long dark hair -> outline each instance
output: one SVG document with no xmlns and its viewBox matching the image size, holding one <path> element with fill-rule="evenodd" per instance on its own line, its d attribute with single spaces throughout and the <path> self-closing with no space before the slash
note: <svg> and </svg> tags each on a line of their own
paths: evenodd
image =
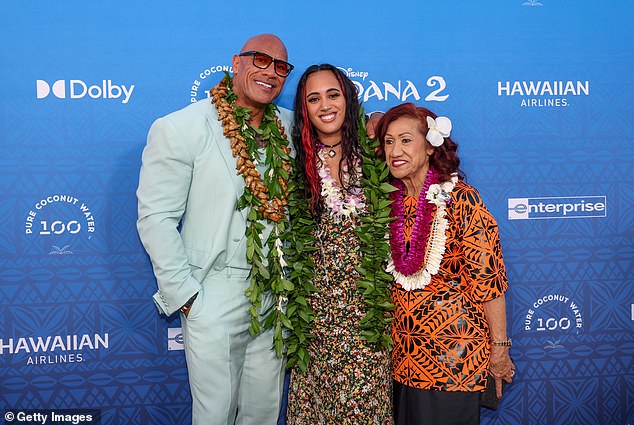
<svg viewBox="0 0 634 425">
<path fill-rule="evenodd" d="M 426 135 L 429 130 L 427 123 L 426 117 L 429 116 L 436 119 L 437 115 L 431 111 L 425 108 L 417 106 L 412 103 L 405 103 L 394 107 L 387 111 L 377 125 L 375 132 L 383 148 L 385 143 L 385 136 L 390 123 L 402 117 L 408 117 L 417 120 L 421 134 Z M 466 177 L 463 171 L 459 169 L 460 163 L 460 159 L 457 153 L 458 145 L 450 137 L 446 137 L 443 144 L 439 147 L 435 147 L 429 159 L 429 164 L 439 173 L 440 181 L 449 181 L 453 173 L 457 173 L 462 180 Z"/>
<path fill-rule="evenodd" d="M 305 91 L 307 79 L 311 74 L 322 71 L 331 71 L 339 81 L 346 103 L 346 107 L 343 124 L 341 129 L 342 145 L 342 154 L 339 165 L 339 180 L 343 186 L 345 181 L 343 168 L 344 161 L 350 174 L 354 168 L 355 158 L 360 158 L 360 150 L 358 142 L 358 117 L 360 108 L 357 95 L 357 88 L 347 76 L 335 66 L 329 64 L 311 65 L 304 73 L 299 80 L 295 97 L 294 118 L 294 124 L 292 130 L 292 138 L 296 153 L 296 162 L 303 180 L 305 198 L 309 200 L 312 214 L 316 217 L 320 215 L 324 208 L 321 196 L 321 185 L 317 170 L 317 147 L 319 139 L 315 128 L 308 116 Z M 351 179 L 343 190 L 348 191 L 354 185 L 360 184 Z"/>
</svg>

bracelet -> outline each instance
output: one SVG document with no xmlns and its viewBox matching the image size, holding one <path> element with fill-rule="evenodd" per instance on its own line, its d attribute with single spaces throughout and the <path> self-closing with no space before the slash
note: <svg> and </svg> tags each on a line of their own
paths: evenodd
<svg viewBox="0 0 634 425">
<path fill-rule="evenodd" d="M 504 341 L 493 341 L 490 343 L 494 346 L 501 346 L 510 347 L 512 346 L 512 342 L 511 338 L 508 338 Z"/>
</svg>

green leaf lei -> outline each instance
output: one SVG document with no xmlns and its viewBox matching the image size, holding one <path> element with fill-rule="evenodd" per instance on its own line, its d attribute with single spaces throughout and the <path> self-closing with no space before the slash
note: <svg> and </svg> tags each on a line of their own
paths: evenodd
<svg viewBox="0 0 634 425">
<path fill-rule="evenodd" d="M 359 142 L 362 149 L 362 163 L 363 175 L 361 182 L 366 200 L 366 212 L 360 216 L 361 224 L 356 227 L 355 231 L 361 242 L 361 264 L 357 269 L 361 276 L 356 285 L 363 296 L 367 311 L 360 324 L 361 336 L 378 349 L 389 349 L 393 343 L 388 329 L 392 320 L 391 312 L 394 308 L 390 296 L 390 288 L 393 277 L 384 271 L 390 251 L 388 239 L 390 206 L 389 193 L 396 189 L 388 183 L 389 169 L 385 161 L 377 157 L 376 150 L 379 146 L 379 142 L 367 136 L 364 111 L 361 109 L 359 119 Z M 312 283 L 314 271 L 314 264 L 307 253 L 317 250 L 315 241 L 311 234 L 316 224 L 310 212 L 308 202 L 302 195 L 299 172 L 294 172 L 289 184 L 289 211 L 292 229 L 288 234 L 286 240 L 289 244 L 289 264 L 292 264 L 290 277 L 296 289 L 289 296 L 286 315 L 292 325 L 287 327 L 290 332 L 286 339 L 288 362 L 287 367 L 298 366 L 302 372 L 307 369 L 310 360 L 308 350 L 314 313 L 308 304 L 307 298 L 318 290 Z"/>
<path fill-rule="evenodd" d="M 359 121 L 359 139 L 362 150 L 362 168 L 363 172 L 362 185 L 366 199 L 366 211 L 360 218 L 363 224 L 356 227 L 356 232 L 361 241 L 361 263 L 357 270 L 363 277 L 357 281 L 357 286 L 364 296 L 364 301 L 367 307 L 367 312 L 360 324 L 362 335 L 367 341 L 381 348 L 390 349 L 392 345 L 392 340 L 390 334 L 390 325 L 393 319 L 391 312 L 395 308 L 391 301 L 390 288 L 394 277 L 385 271 L 386 264 L 390 255 L 389 234 L 389 223 L 395 219 L 390 218 L 391 202 L 388 195 L 397 189 L 389 184 L 389 168 L 385 160 L 377 156 L 376 152 L 380 145 L 380 141 L 367 137 L 365 115 L 361 109 Z"/>
<path fill-rule="evenodd" d="M 286 344 L 287 368 L 297 365 L 303 372 L 307 369 L 309 361 L 308 344 L 312 337 L 311 328 L 314 317 L 314 313 L 308 304 L 307 298 L 318 290 L 313 284 L 314 263 L 309 253 L 316 250 L 316 243 L 311 231 L 315 228 L 315 222 L 310 211 L 309 202 L 303 197 L 302 175 L 296 166 L 289 182 L 289 215 L 291 223 L 291 230 L 285 234 L 285 241 L 289 248 L 285 251 L 288 255 L 290 267 L 289 277 L 294 286 L 293 291 L 289 294 L 286 310 L 286 315 L 289 321 L 287 328 Z"/>
<path fill-rule="evenodd" d="M 288 296 L 294 290 L 294 285 L 285 277 L 283 251 L 281 247 L 284 236 L 288 231 L 288 217 L 282 213 L 277 222 L 265 217 L 261 208 L 263 203 L 246 183 L 245 188 L 237 203 L 237 210 L 248 209 L 246 232 L 246 258 L 251 266 L 250 277 L 250 285 L 244 294 L 249 298 L 251 305 L 248 311 L 251 317 L 249 330 L 252 335 L 257 335 L 265 328 L 274 328 L 274 346 L 277 356 L 283 355 L 284 342 L 282 329 L 289 327 L 290 323 L 284 312 L 284 303 Z M 275 114 L 278 108 L 273 104 L 267 105 L 260 128 L 249 125 L 251 110 L 235 105 L 237 96 L 232 90 L 232 81 L 227 72 L 223 80 L 212 92 L 220 116 L 220 109 L 227 111 L 227 106 L 231 107 L 237 126 L 223 123 L 225 135 L 232 134 L 235 126 L 244 141 L 251 161 L 261 163 L 256 135 L 266 142 L 264 163 L 266 168 L 263 179 L 269 199 L 286 199 L 289 188 L 285 187 L 289 177 L 289 170 L 292 166 L 292 159 L 289 154 L 288 144 Z M 261 314 L 263 297 L 270 293 L 274 298 L 273 304 Z M 265 241 L 263 236 L 266 222 L 271 223 L 272 229 Z M 265 256 L 263 252 L 263 245 L 269 249 Z M 223 86 L 226 86 L 226 95 L 222 95 Z M 221 94 L 213 93 L 215 89 L 220 89 Z M 249 176 L 244 174 L 246 182 Z"/>
</svg>

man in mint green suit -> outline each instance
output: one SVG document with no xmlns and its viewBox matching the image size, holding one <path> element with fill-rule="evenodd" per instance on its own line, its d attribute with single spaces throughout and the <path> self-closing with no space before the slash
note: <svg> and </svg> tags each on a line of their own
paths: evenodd
<svg viewBox="0 0 634 425">
<path fill-rule="evenodd" d="M 272 348 L 272 331 L 265 331 L 254 337 L 249 332 L 250 315 L 246 312 L 251 305 L 245 294 L 251 265 L 247 262 L 245 231 L 247 210 L 236 210 L 236 204 L 245 187 L 245 177 L 238 175 L 229 139 L 223 135 L 222 123 L 218 121 L 218 111 L 209 98 L 156 120 L 150 129 L 143 155 L 138 192 L 138 233 L 151 259 L 159 290 L 153 298 L 160 312 L 168 316 L 180 310 L 193 405 L 192 424 L 272 425 L 277 422 L 281 398 L 284 364 Z M 265 34 L 250 38 L 232 60 L 233 72 L 232 85 L 237 97 L 235 104 L 251 110 L 251 126 L 259 128 L 267 106 L 278 96 L 292 67 L 287 61 L 287 51 L 281 40 L 274 35 Z M 281 108 L 278 117 L 286 128 L 291 128 L 291 112 Z M 273 302 L 265 297 L 263 306 Z"/>
</svg>

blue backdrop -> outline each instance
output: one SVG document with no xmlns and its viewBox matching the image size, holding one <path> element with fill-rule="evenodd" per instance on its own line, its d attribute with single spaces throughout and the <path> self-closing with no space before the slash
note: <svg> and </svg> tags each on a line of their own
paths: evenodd
<svg viewBox="0 0 634 425">
<path fill-rule="evenodd" d="M 633 254 L 634 38 L 631 26 L 634 8 L 629 0 L 607 2 L 558 0 L 337 2 L 328 0 L 309 5 L 287 0 L 272 2 L 149 2 L 68 0 L 64 2 L 0 2 L 0 216 L 0 410 L 39 409 L 101 409 L 103 424 L 189 424 L 190 399 L 178 320 L 159 317 L 150 298 L 156 287 L 150 264 L 136 233 L 136 190 L 141 153 L 152 120 L 202 98 L 230 66 L 230 58 L 250 35 L 273 31 L 286 42 L 295 69 L 278 101 L 290 109 L 298 78 L 308 65 L 327 61 L 345 69 L 358 86 L 366 110 L 385 110 L 403 101 L 413 101 L 451 119 L 469 182 L 478 188 L 499 224 L 511 288 L 508 294 L 508 321 L 518 373 L 498 412 L 484 412 L 483 424 L 629 424 L 634 422 L 634 299 Z"/>
</svg>

